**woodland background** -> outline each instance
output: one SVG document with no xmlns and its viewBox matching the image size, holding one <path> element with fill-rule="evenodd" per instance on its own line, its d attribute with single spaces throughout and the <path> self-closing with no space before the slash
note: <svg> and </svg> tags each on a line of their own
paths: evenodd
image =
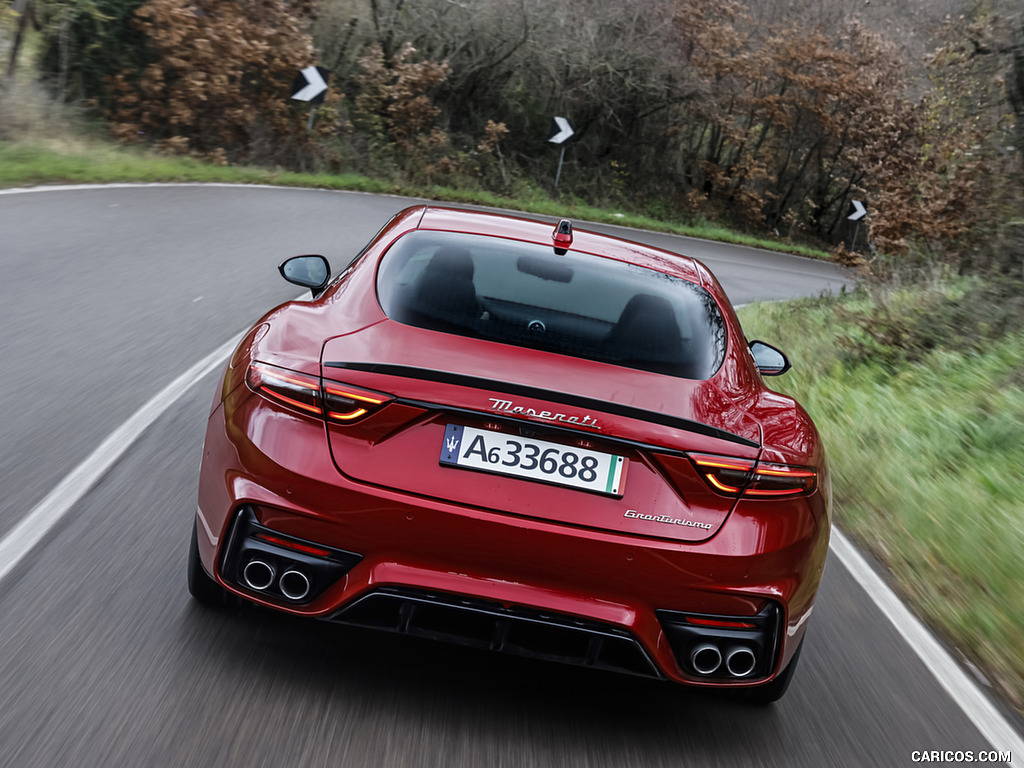
<svg viewBox="0 0 1024 768">
<path fill-rule="evenodd" d="M 1021 173 L 1024 150 L 1024 22 L 1019 4 L 1006 0 L 714 0 L 573 0 L 0 0 L 5 81 L 17 77 L 26 29 L 36 28 L 43 48 L 31 59 L 59 102 L 85 103 L 117 138 L 221 163 L 270 165 L 305 171 L 350 171 L 417 184 L 478 188 L 513 197 L 551 188 L 559 149 L 546 141 L 554 114 L 571 118 L 577 130 L 558 194 L 676 222 L 711 220 L 757 234 L 829 246 L 850 263 L 877 262 L 877 254 L 939 254 L 960 269 L 1019 273 L 1024 265 L 1024 208 Z M 296 73 L 312 63 L 331 70 L 329 94 L 307 133 L 308 106 L 288 99 Z M 852 198 L 868 202 L 867 257 L 846 253 L 852 230 L 845 216 Z"/>
</svg>

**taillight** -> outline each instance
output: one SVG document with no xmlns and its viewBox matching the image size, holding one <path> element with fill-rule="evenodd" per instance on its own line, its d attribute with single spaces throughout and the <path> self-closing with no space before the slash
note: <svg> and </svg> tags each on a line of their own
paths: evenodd
<svg viewBox="0 0 1024 768">
<path fill-rule="evenodd" d="M 698 471 L 707 483 L 715 490 L 726 495 L 741 495 L 749 482 L 751 471 L 756 462 L 752 460 L 715 456 L 690 454 L 690 458 L 697 467 Z"/>
<path fill-rule="evenodd" d="M 816 489 L 817 475 L 815 469 L 737 458 L 698 454 L 689 454 L 690 458 L 705 481 L 718 493 L 729 496 L 742 496 L 746 498 L 766 498 L 808 495 Z"/>
<path fill-rule="evenodd" d="M 332 422 L 344 424 L 351 423 L 393 400 L 394 396 L 330 380 L 324 379 L 261 362 L 252 362 L 249 367 L 246 378 L 249 388 L 260 395 L 294 410 L 326 419 Z"/>
<path fill-rule="evenodd" d="M 290 408 L 312 415 L 322 416 L 323 412 L 320 399 L 320 381 L 318 377 L 259 362 L 252 362 L 248 368 L 246 382 L 253 391 Z"/>
<path fill-rule="evenodd" d="M 816 489 L 817 475 L 816 471 L 810 468 L 763 462 L 759 462 L 756 468 L 752 484 L 745 492 L 745 496 L 760 497 L 772 497 L 802 495 L 808 495 Z"/>
<path fill-rule="evenodd" d="M 391 396 L 362 389 L 325 379 L 323 383 L 324 387 L 324 400 L 328 420 L 344 423 L 354 421 L 391 400 Z"/>
</svg>

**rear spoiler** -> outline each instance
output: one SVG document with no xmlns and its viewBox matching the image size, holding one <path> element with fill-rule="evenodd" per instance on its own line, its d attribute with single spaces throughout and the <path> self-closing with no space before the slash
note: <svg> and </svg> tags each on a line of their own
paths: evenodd
<svg viewBox="0 0 1024 768">
<path fill-rule="evenodd" d="M 541 399 L 556 403 L 607 413 L 670 427 L 752 448 L 759 448 L 760 444 L 749 439 L 704 423 L 625 405 L 532 387 L 431 369 L 386 364 L 339 362 L 323 362 L 325 368 L 342 369 L 431 381 L 517 396 Z M 559 426 L 556 422 L 549 426 Z"/>
</svg>

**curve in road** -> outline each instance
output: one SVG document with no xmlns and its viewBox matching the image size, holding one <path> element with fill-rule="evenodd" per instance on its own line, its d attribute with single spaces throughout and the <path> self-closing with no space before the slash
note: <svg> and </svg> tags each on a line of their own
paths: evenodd
<svg viewBox="0 0 1024 768">
<path fill-rule="evenodd" d="M 507 764 L 669 765 L 684 751 L 709 764 L 903 764 L 915 749 L 1009 749 L 1022 755 L 1018 733 L 975 685 L 948 684 L 960 669 L 950 658 L 933 678 L 894 629 L 878 623 L 879 611 L 846 571 L 828 570 L 801 675 L 776 714 L 639 683 L 385 639 L 256 614 L 227 619 L 189 606 L 181 588 L 180 561 L 206 398 L 189 387 L 227 353 L 220 331 L 234 332 L 291 292 L 270 274 L 280 257 L 297 252 L 323 252 L 344 262 L 405 199 L 306 190 L 114 186 L 46 190 L 45 205 L 1 191 L 0 227 L 9 274 L 0 319 L 11 330 L 0 342 L 8 374 L 0 392 L 0 426 L 9 439 L 0 452 L 0 478 L 15 489 L 0 506 L 0 574 L 5 592 L 0 611 L 0 705 L 1 765 L 93 763 L 184 765 L 199 754 L 230 764 L 271 764 L 270 755 L 298 765 L 337 764 L 339 755 L 361 758 L 356 764 L 462 765 Z M 829 264 L 630 230 L 628 236 L 707 260 L 736 303 L 812 293 L 844 284 Z M 942 689 L 958 699 L 976 697 L 982 702 L 972 728 Z M 25 537 L 23 510 L 47 508 L 33 540 Z M 329 649 L 341 645 L 370 662 L 370 669 L 336 658 Z M 278 698 L 244 696 L 254 677 Z M 840 536 L 835 549 L 846 563 L 857 555 Z M 477 678 L 491 677 L 512 694 L 509 701 Z M 47 409 L 39 391 L 56 392 L 62 407 Z M 74 507 L 75 513 L 34 549 L 60 516 Z M 551 685 L 563 689 L 561 709 L 545 696 Z M 156 685 L 163 697 L 131 681 L 135 675 Z M 422 704 L 439 696 L 443 711 L 427 711 Z M 152 514 L 162 499 L 171 517 Z M 51 714 L 51 728 L 40 730 L 43 714 Z M 245 717 L 250 717 L 276 727 L 256 728 Z M 440 663 L 458 671 L 435 674 Z M 112 559 L 116 576 L 102 575 Z"/>
</svg>

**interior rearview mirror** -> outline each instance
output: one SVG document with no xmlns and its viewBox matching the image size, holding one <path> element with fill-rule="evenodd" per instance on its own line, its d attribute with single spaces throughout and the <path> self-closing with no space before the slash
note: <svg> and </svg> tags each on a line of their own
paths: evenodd
<svg viewBox="0 0 1024 768">
<path fill-rule="evenodd" d="M 314 255 L 310 254 L 291 257 L 279 265 L 279 271 L 286 280 L 294 284 L 311 289 L 314 296 L 325 287 L 330 277 L 330 267 L 326 258 L 321 255 Z"/>
<path fill-rule="evenodd" d="M 761 374 L 767 376 L 776 376 L 781 375 L 790 370 L 791 364 L 786 355 L 776 348 L 764 342 L 755 340 L 749 343 L 749 347 L 753 355 L 756 366 Z"/>
</svg>

